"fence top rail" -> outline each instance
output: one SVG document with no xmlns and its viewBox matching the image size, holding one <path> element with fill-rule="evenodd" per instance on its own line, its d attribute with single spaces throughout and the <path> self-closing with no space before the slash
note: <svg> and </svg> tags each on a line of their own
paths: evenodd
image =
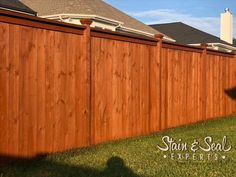
<svg viewBox="0 0 236 177">
<path fill-rule="evenodd" d="M 158 41 L 157 39 L 149 37 L 134 35 L 135 34 L 130 34 L 118 32 L 110 31 L 111 30 L 106 30 L 95 28 L 91 28 L 91 36 L 94 37 L 98 37 L 103 38 L 116 40 L 128 42 L 137 43 L 143 44 L 156 46 Z"/>
<path fill-rule="evenodd" d="M 197 46 L 193 46 L 180 44 L 172 42 L 169 42 L 163 41 L 163 48 L 172 49 L 180 50 L 185 51 L 201 53 L 203 52 L 204 48 L 200 46 L 199 47 Z M 227 57 L 235 57 L 235 53 L 234 52 L 230 53 L 225 52 L 221 51 L 219 51 L 207 48 L 206 51 L 207 54 L 216 55 Z"/>
<path fill-rule="evenodd" d="M 235 53 L 234 52 L 232 53 L 228 53 L 224 52 L 211 49 L 207 49 L 207 54 L 213 55 L 217 55 L 225 57 L 231 57 L 231 58 L 235 57 Z"/>
<path fill-rule="evenodd" d="M 7 10 L 0 9 L 0 22 L 8 23 L 25 26 L 37 28 L 53 30 L 53 31 L 57 31 L 70 33 L 77 34 L 83 34 L 83 32 L 86 27 L 81 25 L 76 25 L 68 23 L 61 22 L 47 19 L 25 14 Z"/>
<path fill-rule="evenodd" d="M 173 42 L 171 42 L 163 41 L 163 48 L 167 48 L 180 50 L 193 52 L 197 52 L 202 53 L 202 52 L 204 49 L 203 47 L 193 46 L 181 44 Z"/>
</svg>

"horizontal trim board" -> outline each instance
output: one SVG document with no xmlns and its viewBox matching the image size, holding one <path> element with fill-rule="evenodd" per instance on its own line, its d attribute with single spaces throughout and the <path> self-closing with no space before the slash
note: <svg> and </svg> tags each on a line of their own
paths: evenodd
<svg viewBox="0 0 236 177">
<path fill-rule="evenodd" d="M 32 27 L 36 28 L 47 29 L 55 31 L 65 32 L 75 34 L 80 34 L 82 35 L 84 30 L 86 27 L 85 26 L 75 25 L 67 23 L 60 22 L 52 20 L 36 17 L 29 15 L 19 13 L 10 11 L 0 9 L 0 22 L 8 23 L 25 26 Z"/>
<path fill-rule="evenodd" d="M 4 10 L 11 11 L 24 14 L 34 16 L 38 15 L 37 14 L 36 11 L 34 14 L 27 12 L 14 9 L 12 9 L 5 7 L 7 8 L 1 7 L 0 8 L 0 9 Z"/>
<path fill-rule="evenodd" d="M 226 57 L 234 58 L 235 56 L 235 54 L 231 53 L 229 53 L 218 51 L 213 50 L 209 49 L 207 50 L 207 54 L 216 55 Z"/>
<path fill-rule="evenodd" d="M 185 51 L 195 52 L 202 53 L 203 49 L 199 47 L 194 47 L 186 45 L 184 45 L 176 43 L 163 42 L 163 43 L 162 47 L 164 48 L 175 49 Z"/>
<path fill-rule="evenodd" d="M 165 42 L 164 40 L 162 47 L 164 48 L 175 49 L 185 51 L 195 52 L 202 53 L 204 49 L 200 47 L 186 45 L 175 43 L 169 42 Z M 235 54 L 234 53 L 230 53 L 219 51 L 214 50 L 210 49 L 207 49 L 207 54 L 217 55 L 227 57 L 231 57 L 231 58 L 235 57 Z"/>
<path fill-rule="evenodd" d="M 133 35 L 129 34 L 125 34 L 117 32 L 116 32 L 105 30 L 93 28 L 91 28 L 91 37 L 95 37 L 102 38 L 111 39 L 121 41 L 135 43 L 143 44 L 148 45 L 156 46 L 158 41 L 156 39 L 152 38 L 151 38 L 140 36 Z"/>
</svg>

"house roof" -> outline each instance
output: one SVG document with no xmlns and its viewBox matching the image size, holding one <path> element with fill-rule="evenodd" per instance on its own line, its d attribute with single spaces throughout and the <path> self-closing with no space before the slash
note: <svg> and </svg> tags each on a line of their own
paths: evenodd
<svg viewBox="0 0 236 177">
<path fill-rule="evenodd" d="M 226 42 L 215 36 L 205 32 L 197 29 L 181 22 L 176 22 L 174 23 L 158 24 L 150 25 L 150 26 L 159 31 L 166 34 L 167 35 L 176 40 L 177 43 L 184 44 L 191 44 L 210 43 L 220 43 L 229 45 L 233 46 L 232 45 Z"/>
<path fill-rule="evenodd" d="M 2 8 L 16 11 L 25 13 L 33 15 L 36 15 L 37 13 L 22 3 L 21 1 L 17 0 L 0 0 L 0 8 Z"/>
<path fill-rule="evenodd" d="M 233 39 L 233 46 L 235 46 L 236 48 L 236 39 Z"/>
<path fill-rule="evenodd" d="M 22 0 L 22 3 L 23 2 L 33 9 L 37 11 L 39 16 L 43 16 L 59 14 L 73 14 L 94 15 L 101 16 L 107 18 L 123 22 L 125 27 L 131 28 L 149 33 L 154 34 L 156 34 L 161 33 L 156 30 L 143 23 L 128 15 L 115 8 L 101 0 L 42 0 Z"/>
</svg>

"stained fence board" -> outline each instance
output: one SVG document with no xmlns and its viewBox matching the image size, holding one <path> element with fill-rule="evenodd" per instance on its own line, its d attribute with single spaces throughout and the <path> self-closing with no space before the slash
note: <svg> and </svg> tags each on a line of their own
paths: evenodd
<svg viewBox="0 0 236 177">
<path fill-rule="evenodd" d="M 48 153 L 60 151 L 71 148 L 87 146 L 89 130 L 88 129 L 88 120 L 84 115 L 87 105 L 87 89 L 86 84 L 88 81 L 87 75 L 84 71 L 87 69 L 86 56 L 83 52 L 83 36 L 74 34 L 58 32 L 42 29 L 4 23 L 0 23 L 1 42 L 0 43 L 1 48 L 0 67 L 1 77 L 0 81 L 1 103 L 1 123 L 0 121 L 1 131 L 0 135 L 1 139 L 0 153 L 6 155 L 28 157 Z"/>
</svg>

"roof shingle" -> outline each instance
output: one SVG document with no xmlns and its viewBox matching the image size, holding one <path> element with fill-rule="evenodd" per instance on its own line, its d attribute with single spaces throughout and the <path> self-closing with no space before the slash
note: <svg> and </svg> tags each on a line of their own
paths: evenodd
<svg viewBox="0 0 236 177">
<path fill-rule="evenodd" d="M 230 45 L 232 45 L 228 43 L 215 36 L 205 32 L 197 29 L 181 22 L 176 22 L 174 23 L 159 24 L 149 25 L 153 28 L 171 37 L 176 40 L 177 43 L 184 44 L 190 44 L 209 43 L 220 43 Z"/>
<path fill-rule="evenodd" d="M 159 33 L 158 31 L 139 21 L 115 8 L 101 0 L 22 0 L 22 3 L 23 2 L 33 9 L 37 11 L 39 16 L 51 15 L 60 14 L 77 14 L 92 15 L 96 15 L 115 20 L 123 22 L 125 27 L 131 28 L 146 32 L 153 34 L 155 34 Z"/>
<path fill-rule="evenodd" d="M 18 0 L 0 0 L 0 8 L 2 8 L 11 10 L 15 10 L 15 11 L 27 13 L 32 15 L 36 15 L 37 13 Z"/>
</svg>

